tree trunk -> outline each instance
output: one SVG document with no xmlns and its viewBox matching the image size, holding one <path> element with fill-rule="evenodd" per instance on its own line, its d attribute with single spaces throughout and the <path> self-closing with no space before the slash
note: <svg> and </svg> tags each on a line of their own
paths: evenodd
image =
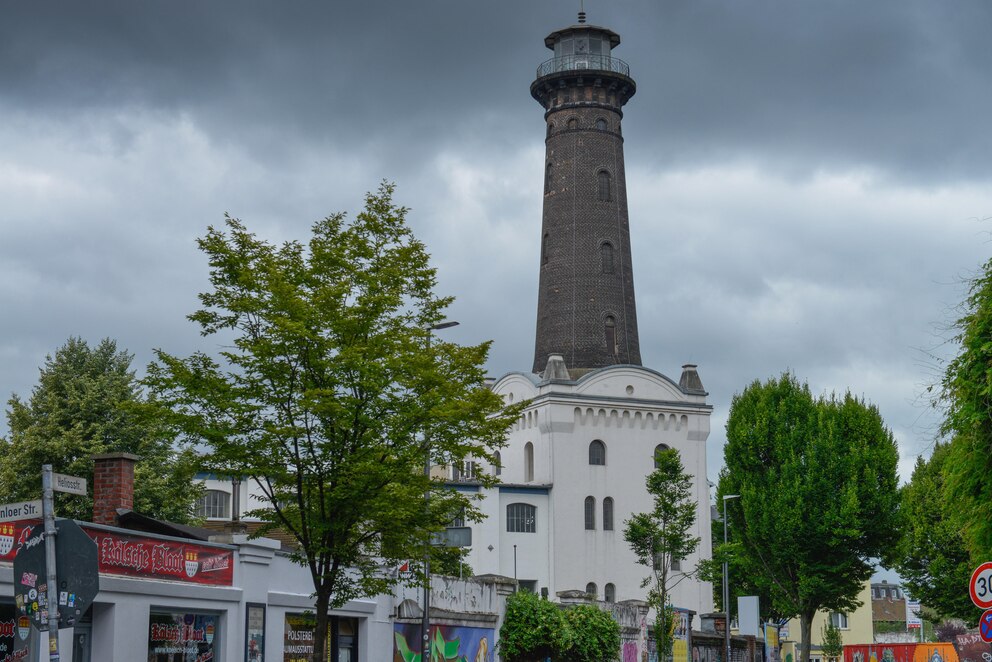
<svg viewBox="0 0 992 662">
<path fill-rule="evenodd" d="M 314 642 L 312 662 L 323 662 L 329 659 L 330 651 L 326 650 L 329 621 L 328 610 L 329 610 L 330 592 L 327 588 L 322 587 L 317 590 L 316 598 L 315 613 L 316 621 L 314 635 Z"/>
<path fill-rule="evenodd" d="M 811 638 L 812 624 L 815 614 L 815 610 L 808 612 L 804 612 L 800 614 L 801 643 L 800 650 L 800 658 L 799 662 L 809 662 L 811 647 Z"/>
</svg>

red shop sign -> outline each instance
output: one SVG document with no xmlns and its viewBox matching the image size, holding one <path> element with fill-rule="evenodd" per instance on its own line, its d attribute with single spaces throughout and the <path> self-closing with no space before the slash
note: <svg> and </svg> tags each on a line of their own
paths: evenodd
<svg viewBox="0 0 992 662">
<path fill-rule="evenodd" d="M 178 540 L 168 540 L 118 533 L 89 527 L 84 523 L 81 527 L 98 545 L 98 565 L 100 574 L 107 574 L 175 581 L 204 585 L 231 586 L 233 582 L 233 550 Z M 0 561 L 12 562 L 19 548 L 38 530 L 42 529 L 40 520 L 22 520 L 11 522 L 0 523 Z"/>
<path fill-rule="evenodd" d="M 123 534 L 83 526 L 84 530 L 98 545 L 98 563 L 100 573 L 154 579 L 161 579 L 206 585 L 229 586 L 233 584 L 233 550 L 175 540 L 168 540 Z"/>
</svg>

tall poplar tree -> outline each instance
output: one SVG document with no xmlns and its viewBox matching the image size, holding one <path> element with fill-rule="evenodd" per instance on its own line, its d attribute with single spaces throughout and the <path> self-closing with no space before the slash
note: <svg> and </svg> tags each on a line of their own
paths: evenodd
<svg viewBox="0 0 992 662">
<path fill-rule="evenodd" d="M 158 363 L 150 367 L 149 379 L 177 428 L 204 452 L 203 466 L 220 474 L 250 476 L 268 501 L 252 514 L 268 523 L 259 533 L 278 527 L 292 534 L 298 545 L 294 558 L 310 571 L 316 598 L 315 660 L 324 660 L 329 610 L 354 598 L 386 592 L 398 579 L 385 569 L 426 553 L 431 533 L 442 529 L 463 507 L 469 520 L 480 516 L 468 497 L 425 475 L 425 463 L 450 464 L 472 458 L 491 462 L 520 406 L 507 407 L 484 383 L 483 365 L 490 343 L 464 347 L 431 337 L 431 328 L 441 322 L 452 298 L 435 296 L 436 273 L 426 250 L 405 223 L 407 210 L 392 203 L 393 186 L 385 184 L 366 196 L 365 209 L 350 223 L 340 212 L 314 224 L 308 244 L 290 240 L 277 246 L 255 237 L 239 220 L 227 217 L 225 230 L 211 228 L 198 244 L 209 260 L 211 289 L 199 296 L 203 308 L 189 316 L 207 337 L 220 333 L 227 346 L 216 358 L 200 352 L 183 360 L 158 351 Z M 496 479 L 481 473 L 477 478 L 489 485 Z"/>
<path fill-rule="evenodd" d="M 964 313 L 956 325 L 958 332 L 955 339 L 961 347 L 958 355 L 948 364 L 942 383 L 941 393 L 947 410 L 942 432 L 952 438 L 944 469 L 946 477 L 946 505 L 963 531 L 965 542 L 975 563 L 987 560 L 992 553 L 992 473 L 992 260 L 988 260 L 971 283 L 968 295 L 963 304 Z"/>
<path fill-rule="evenodd" d="M 946 505 L 944 470 L 950 448 L 948 444 L 937 444 L 929 460 L 918 458 L 911 480 L 901 488 L 901 503 L 902 535 L 893 563 L 894 569 L 898 571 L 908 592 L 929 609 L 944 618 L 958 618 L 974 624 L 980 613 L 973 605 L 967 591 L 961 589 L 968 584 L 973 568 L 962 531 L 955 515 Z"/>
<path fill-rule="evenodd" d="M 772 601 L 774 611 L 786 617 L 799 617 L 801 625 L 801 661 L 809 661 L 812 619 L 818 610 L 850 612 L 858 605 L 857 595 L 873 572 L 872 558 L 889 558 L 898 536 L 897 446 L 876 408 L 852 396 L 814 398 L 806 386 L 787 373 L 763 384 L 755 381 L 733 399 L 727 425 L 725 464 L 718 486 L 718 502 L 724 494 L 740 494 L 740 500 L 724 514 L 734 535 L 738 569 Z"/>
</svg>

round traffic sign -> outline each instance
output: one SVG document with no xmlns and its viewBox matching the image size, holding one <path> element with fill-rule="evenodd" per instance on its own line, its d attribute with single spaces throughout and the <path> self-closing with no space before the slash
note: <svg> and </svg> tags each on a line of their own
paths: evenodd
<svg viewBox="0 0 992 662">
<path fill-rule="evenodd" d="M 982 640 L 988 643 L 992 643 L 992 609 L 991 609 L 984 612 L 979 623 L 979 630 Z"/>
<path fill-rule="evenodd" d="M 992 562 L 986 562 L 977 567 L 971 577 L 969 585 L 969 592 L 973 603 L 981 609 L 986 610 L 992 609 Z"/>
</svg>

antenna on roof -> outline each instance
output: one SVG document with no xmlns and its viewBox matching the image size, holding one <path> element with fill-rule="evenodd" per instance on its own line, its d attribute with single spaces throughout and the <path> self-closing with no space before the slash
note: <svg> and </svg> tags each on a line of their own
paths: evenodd
<svg viewBox="0 0 992 662">
<path fill-rule="evenodd" d="M 580 10 L 578 13 L 578 23 L 583 25 L 586 21 L 586 14 L 584 10 L 584 0 L 580 0 Z"/>
</svg>

